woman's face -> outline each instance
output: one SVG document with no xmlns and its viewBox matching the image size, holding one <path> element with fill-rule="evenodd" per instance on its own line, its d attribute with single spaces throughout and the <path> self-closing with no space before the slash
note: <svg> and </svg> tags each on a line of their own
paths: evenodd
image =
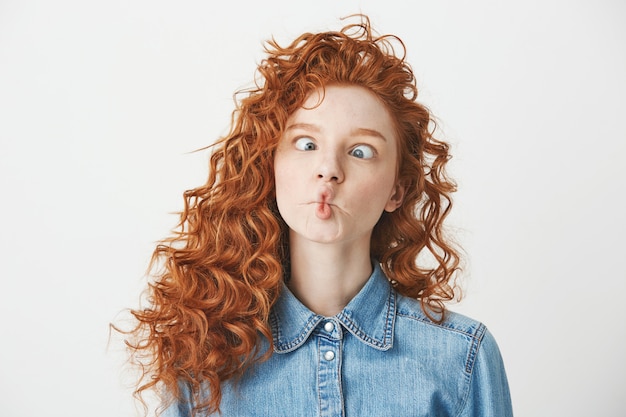
<svg viewBox="0 0 626 417">
<path fill-rule="evenodd" d="M 325 92 L 315 91 L 309 95 L 302 108 L 295 111 L 289 118 L 275 154 L 275 174 L 276 196 L 279 212 L 290 229 L 290 240 L 303 239 L 320 243 L 354 243 L 358 240 L 366 240 L 368 246 L 372 230 L 384 211 L 393 211 L 401 204 L 403 189 L 397 183 L 398 146 L 392 118 L 383 103 L 371 92 L 363 87 L 342 85 L 333 85 L 325 87 Z"/>
</svg>

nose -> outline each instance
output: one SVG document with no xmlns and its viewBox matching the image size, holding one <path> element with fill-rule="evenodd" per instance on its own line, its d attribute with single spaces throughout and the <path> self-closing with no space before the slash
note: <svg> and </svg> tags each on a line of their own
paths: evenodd
<svg viewBox="0 0 626 417">
<path fill-rule="evenodd" d="M 328 182 L 333 181 L 339 183 L 343 182 L 344 178 L 344 173 L 341 161 L 336 152 L 328 152 L 321 155 L 321 159 L 318 166 L 317 173 L 317 177 L 320 179 Z"/>
</svg>

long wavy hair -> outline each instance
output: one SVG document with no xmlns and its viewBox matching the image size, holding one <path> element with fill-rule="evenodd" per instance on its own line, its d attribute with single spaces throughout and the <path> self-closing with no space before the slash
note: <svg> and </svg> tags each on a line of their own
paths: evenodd
<svg viewBox="0 0 626 417">
<path fill-rule="evenodd" d="M 179 381 L 189 384 L 196 402 L 195 411 L 219 411 L 222 382 L 241 375 L 251 364 L 271 355 L 272 336 L 268 325 L 268 315 L 280 292 L 281 284 L 289 265 L 287 231 L 276 207 L 273 163 L 275 150 L 289 116 L 301 106 L 309 93 L 330 84 L 358 85 L 369 89 L 383 101 L 393 116 L 399 139 L 398 179 L 406 189 L 402 206 L 394 212 L 383 214 L 372 233 L 371 256 L 378 260 L 397 292 L 421 300 L 423 308 L 435 321 L 443 319 L 444 303 L 455 297 L 454 275 L 459 266 L 458 252 L 444 232 L 443 223 L 452 206 L 450 196 L 456 185 L 446 176 L 445 167 L 450 157 L 448 144 L 434 138 L 435 122 L 429 110 L 417 101 L 418 92 L 413 71 L 406 61 L 404 43 L 395 35 L 375 35 L 366 16 L 360 16 L 358 23 L 348 24 L 338 31 L 303 34 L 286 47 L 271 39 L 265 45 L 266 58 L 258 66 L 253 88 L 237 92 L 230 132 L 211 146 L 210 167 L 207 183 L 184 193 L 184 208 L 180 214 L 180 223 L 171 236 L 160 243 L 154 251 L 151 266 L 153 278 L 147 288 L 147 307 L 130 310 L 137 322 L 126 341 L 143 372 L 135 393 L 140 397 L 149 388 L 180 397 Z M 259 341 L 263 337 L 269 342 L 270 350 L 260 353 Z"/>
</svg>

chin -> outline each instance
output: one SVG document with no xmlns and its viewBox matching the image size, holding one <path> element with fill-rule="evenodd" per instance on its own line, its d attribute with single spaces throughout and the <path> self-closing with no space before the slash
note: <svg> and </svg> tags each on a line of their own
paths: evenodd
<svg viewBox="0 0 626 417">
<path fill-rule="evenodd" d="M 317 226 L 314 230 L 309 230 L 299 233 L 296 231 L 293 232 L 292 239 L 297 239 L 303 241 L 307 241 L 315 243 L 323 244 L 327 244 L 338 243 L 342 241 L 344 237 L 342 231 L 335 228 L 332 228 L 335 230 L 322 230 L 325 228 Z"/>
</svg>

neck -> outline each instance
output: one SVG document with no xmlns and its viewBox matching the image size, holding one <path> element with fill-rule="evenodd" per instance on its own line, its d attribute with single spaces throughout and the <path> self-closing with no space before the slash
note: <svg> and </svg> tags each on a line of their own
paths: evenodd
<svg viewBox="0 0 626 417">
<path fill-rule="evenodd" d="M 291 275 L 288 287 L 297 298 L 312 311 L 318 314 L 329 317 L 339 313 L 361 289 L 366 283 L 372 272 L 372 267 L 369 250 L 369 241 L 360 243 L 356 242 L 352 244 L 323 244 L 295 239 L 291 239 L 290 245 L 291 267 Z"/>
</svg>

